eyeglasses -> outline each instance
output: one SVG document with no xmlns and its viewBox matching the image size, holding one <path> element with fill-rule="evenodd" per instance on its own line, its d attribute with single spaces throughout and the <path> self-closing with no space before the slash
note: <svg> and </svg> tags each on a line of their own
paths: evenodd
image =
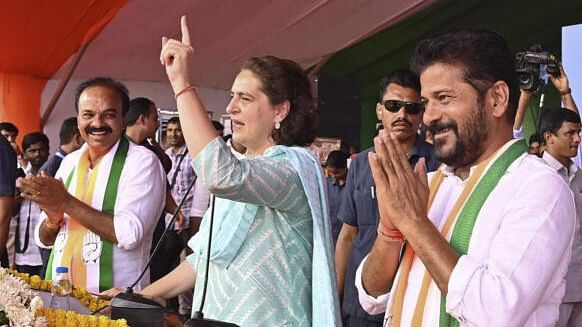
<svg viewBox="0 0 582 327">
<path fill-rule="evenodd" d="M 397 113 L 400 109 L 400 108 L 404 107 L 406 112 L 409 114 L 417 114 L 421 112 L 424 108 L 424 105 L 421 103 L 412 102 L 408 102 L 396 100 L 387 100 L 383 102 L 384 108 L 388 111 L 392 113 Z"/>
</svg>

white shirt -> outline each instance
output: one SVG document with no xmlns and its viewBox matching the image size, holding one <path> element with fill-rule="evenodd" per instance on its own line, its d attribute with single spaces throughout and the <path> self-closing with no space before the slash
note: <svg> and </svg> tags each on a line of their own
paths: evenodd
<svg viewBox="0 0 582 327">
<path fill-rule="evenodd" d="M 563 177 L 568 184 L 571 184 L 577 172 L 578 168 L 572 160 L 567 168 L 560 162 L 551 155 L 548 151 L 544 151 L 542 158 L 546 163 L 556 171 L 557 171 L 559 175 Z"/>
<path fill-rule="evenodd" d="M 14 261 L 16 265 L 42 266 L 42 261 L 38 247 L 35 242 L 34 234 L 34 230 L 39 218 L 41 211 L 37 204 L 29 200 L 23 199 L 20 206 L 19 215 L 13 216 L 10 223 L 10 227 L 15 238 L 15 259 Z M 26 245 L 26 250 L 22 253 L 18 253 L 17 249 L 16 237 L 19 236 L 19 245 L 23 250 Z M 20 220 L 19 233 L 16 235 L 17 221 L 18 219 Z M 30 219 L 29 225 L 27 227 L 27 221 Z M 26 240 L 28 233 L 28 243 Z"/>
<path fill-rule="evenodd" d="M 144 147 L 129 142 L 129 147 L 126 160 L 120 178 L 113 218 L 115 234 L 118 241 L 113 247 L 113 281 L 114 287 L 126 287 L 131 285 L 137 278 L 146 265 L 149 258 L 153 232 L 164 206 L 166 185 L 165 173 L 160 162 L 152 152 Z M 64 182 L 72 170 L 77 164 L 82 153 L 86 150 L 86 142 L 82 148 L 66 156 L 56 174 L 55 178 L 61 178 Z M 43 213 L 35 231 L 35 240 L 38 245 L 45 248 L 53 248 L 42 243 L 39 237 L 39 229 L 47 214 Z M 139 290 L 149 284 L 149 274 L 146 273 L 140 282 L 136 285 L 135 290 Z M 106 184 L 107 180 L 99 180 L 98 183 Z M 110 150 L 115 152 L 118 143 Z M 95 189 L 102 186 L 97 185 Z"/>
<path fill-rule="evenodd" d="M 42 266 L 42 259 L 38 247 L 34 241 L 34 231 L 35 227 L 38 222 L 41 211 L 38 205 L 30 200 L 22 199 L 20 203 L 19 213 L 13 216 L 10 222 L 10 234 L 14 236 L 14 265 Z M 26 176 L 32 175 L 32 166 L 29 162 L 25 169 Z M 19 236 L 19 244 L 22 250 L 26 245 L 26 250 L 22 253 L 18 253 L 17 248 L 16 236 Z M 16 235 L 17 221 L 20 220 L 18 235 Z M 27 225 L 27 221 L 30 220 L 28 227 Z M 28 245 L 26 241 L 28 235 Z"/>
<path fill-rule="evenodd" d="M 576 204 L 577 217 L 574 240 L 572 246 L 572 259 L 568 268 L 568 272 L 566 278 L 566 294 L 562 302 L 582 302 L 582 172 L 572 160 L 567 168 L 556 159 L 546 150 L 543 155 L 543 159 L 553 168 L 566 180 L 570 187 L 574 196 L 574 200 Z"/>
<path fill-rule="evenodd" d="M 474 228 L 467 255 L 462 255 L 451 273 L 446 300 L 446 311 L 461 322 L 460 326 L 553 326 L 558 319 L 559 306 L 565 291 L 565 275 L 570 260 L 575 216 L 574 200 L 568 186 L 562 178 L 539 158 L 531 155 L 523 155 L 512 163 L 482 207 Z M 466 183 L 448 171 L 445 176 L 429 212 L 429 218 L 440 230 Z M 425 269 L 419 258 L 414 259 L 404 300 L 402 326 L 409 326 L 412 318 Z M 390 293 L 375 298 L 367 294 L 362 285 L 361 278 L 364 259 L 356 272 L 356 283 L 360 302 L 365 310 L 372 314 L 391 311 Z M 441 293 L 433 281 L 430 286 L 424 313 L 423 326 L 439 326 Z M 392 287 L 397 284 L 398 274 Z"/>
</svg>

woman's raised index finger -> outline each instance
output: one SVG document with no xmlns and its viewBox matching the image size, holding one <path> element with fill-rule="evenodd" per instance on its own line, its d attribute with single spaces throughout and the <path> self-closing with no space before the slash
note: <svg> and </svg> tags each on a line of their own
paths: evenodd
<svg viewBox="0 0 582 327">
<path fill-rule="evenodd" d="M 182 39 L 182 43 L 189 46 L 191 45 L 191 41 L 189 27 L 188 27 L 186 15 L 182 15 L 181 18 L 181 27 Z"/>
</svg>

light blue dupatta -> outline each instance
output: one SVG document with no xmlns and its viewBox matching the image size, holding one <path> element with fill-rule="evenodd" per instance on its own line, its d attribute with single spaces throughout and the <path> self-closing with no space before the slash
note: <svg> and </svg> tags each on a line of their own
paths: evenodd
<svg viewBox="0 0 582 327">
<path fill-rule="evenodd" d="M 308 200 L 313 219 L 312 297 L 312 326 L 341 326 L 341 321 L 338 296 L 336 285 L 334 261 L 332 247 L 331 227 L 325 179 L 318 159 L 306 148 L 277 146 L 286 153 L 287 158 L 299 174 L 302 183 Z"/>
<path fill-rule="evenodd" d="M 312 285 L 312 326 L 341 326 L 340 311 L 336 285 L 329 211 L 325 181 L 319 161 L 308 149 L 299 147 L 274 146 L 267 151 L 265 157 L 275 157 L 284 155 L 298 173 L 307 198 L 312 216 L 313 226 Z M 215 212 L 210 259 L 213 263 L 227 268 L 236 256 L 246 238 L 253 223 L 258 207 L 257 205 L 216 198 Z M 198 233 L 189 243 L 194 251 L 194 255 L 201 257 L 206 253 L 206 240 L 198 239 L 204 234 L 207 238 L 207 233 Z M 209 220 L 208 211 L 199 230 L 208 230 Z"/>
</svg>

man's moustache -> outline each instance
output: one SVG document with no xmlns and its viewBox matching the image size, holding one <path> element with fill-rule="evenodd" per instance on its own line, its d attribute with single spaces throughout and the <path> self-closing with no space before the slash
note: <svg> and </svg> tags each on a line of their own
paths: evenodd
<svg viewBox="0 0 582 327">
<path fill-rule="evenodd" d="M 111 128 L 109 127 L 95 128 L 89 127 L 85 129 L 86 133 L 91 134 L 89 133 L 102 132 L 111 133 L 113 132 Z"/>
<path fill-rule="evenodd" d="M 398 119 L 391 123 L 393 124 L 390 125 L 394 126 L 398 123 L 404 123 L 410 127 L 411 126 L 413 125 L 407 120 L 405 119 Z"/>
<path fill-rule="evenodd" d="M 458 129 L 456 123 L 452 122 L 449 122 L 445 123 L 436 123 L 432 125 L 428 126 L 428 131 L 430 131 L 433 135 L 438 133 L 442 131 L 442 130 L 449 129 L 455 131 L 456 133 Z"/>
</svg>

